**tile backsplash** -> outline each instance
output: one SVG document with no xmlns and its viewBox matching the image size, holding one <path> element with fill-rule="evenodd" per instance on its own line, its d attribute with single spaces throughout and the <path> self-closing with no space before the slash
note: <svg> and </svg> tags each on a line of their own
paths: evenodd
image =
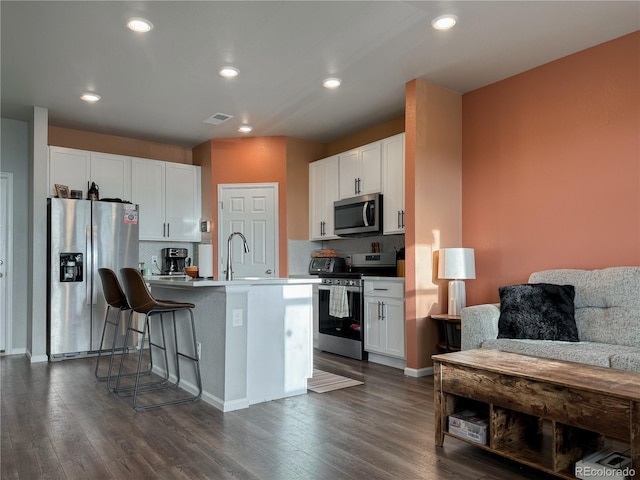
<svg viewBox="0 0 640 480">
<path fill-rule="evenodd" d="M 336 251 L 339 256 L 347 257 L 354 253 L 364 253 L 371 252 L 371 244 L 375 242 L 380 243 L 380 252 L 395 252 L 404 247 L 404 235 L 387 235 L 356 238 L 346 238 L 324 241 L 288 240 L 288 272 L 289 276 L 307 275 L 309 263 L 312 254 L 315 250 L 330 248 Z M 145 263 L 145 267 L 151 268 L 154 274 L 160 273 L 162 266 L 162 249 L 170 247 L 181 248 L 186 248 L 193 265 L 198 265 L 198 243 L 184 243 L 149 241 L 139 241 L 139 261 Z M 153 265 L 151 259 L 153 255 L 158 255 L 158 267 Z"/>
<path fill-rule="evenodd" d="M 289 275 L 304 275 L 308 274 L 308 268 L 311 256 L 314 251 L 326 248 L 334 249 L 340 257 L 348 257 L 354 253 L 367 253 L 372 251 L 372 242 L 380 243 L 380 252 L 396 252 L 404 247 L 404 235 L 399 235 L 393 235 L 375 236 L 355 238 L 343 238 L 335 240 L 320 241 L 290 240 L 288 243 L 288 261 Z"/>
<path fill-rule="evenodd" d="M 184 243 L 168 242 L 146 241 L 139 241 L 139 261 L 144 262 L 144 266 L 152 269 L 152 273 L 159 274 L 162 267 L 162 248 L 186 248 L 188 251 L 188 255 L 192 260 L 192 264 L 197 264 L 197 243 Z M 152 256 L 155 255 L 158 257 L 158 266 L 152 265 Z"/>
</svg>

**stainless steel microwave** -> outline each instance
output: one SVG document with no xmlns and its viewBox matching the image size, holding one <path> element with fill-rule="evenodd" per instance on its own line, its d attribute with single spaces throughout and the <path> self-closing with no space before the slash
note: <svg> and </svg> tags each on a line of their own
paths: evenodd
<svg viewBox="0 0 640 480">
<path fill-rule="evenodd" d="M 382 218 L 382 194 L 376 193 L 341 200 L 334 202 L 334 231 L 337 236 L 360 236 L 377 235 L 382 234 L 383 225 Z"/>
</svg>

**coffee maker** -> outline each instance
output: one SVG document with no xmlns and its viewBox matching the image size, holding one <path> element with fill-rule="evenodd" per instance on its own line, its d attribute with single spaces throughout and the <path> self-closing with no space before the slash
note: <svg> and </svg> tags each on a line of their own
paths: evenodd
<svg viewBox="0 0 640 480">
<path fill-rule="evenodd" d="M 184 273 L 185 261 L 188 255 L 188 249 L 184 248 L 164 248 L 162 251 L 162 260 L 163 264 L 162 271 L 163 275 L 181 275 Z"/>
</svg>

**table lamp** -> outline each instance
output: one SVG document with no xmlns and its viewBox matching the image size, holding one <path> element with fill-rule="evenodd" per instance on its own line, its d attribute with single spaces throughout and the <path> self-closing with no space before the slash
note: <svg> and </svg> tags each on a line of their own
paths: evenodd
<svg viewBox="0 0 640 480">
<path fill-rule="evenodd" d="M 460 315 L 461 309 L 466 306 L 466 295 L 464 279 L 475 279 L 475 272 L 474 249 L 470 248 L 444 248 L 439 250 L 438 278 L 450 280 L 448 286 L 448 315 Z"/>
</svg>

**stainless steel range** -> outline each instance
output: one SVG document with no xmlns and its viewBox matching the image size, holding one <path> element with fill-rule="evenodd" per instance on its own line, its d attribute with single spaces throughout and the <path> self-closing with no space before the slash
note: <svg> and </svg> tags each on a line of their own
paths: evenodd
<svg viewBox="0 0 640 480">
<path fill-rule="evenodd" d="M 360 360 L 367 360 L 367 354 L 364 350 L 364 315 L 363 276 L 397 276 L 395 253 L 367 253 L 365 254 L 352 254 L 351 271 L 342 273 L 323 273 L 319 275 L 321 283 L 318 287 L 318 320 L 319 326 L 318 349 Z"/>
</svg>

